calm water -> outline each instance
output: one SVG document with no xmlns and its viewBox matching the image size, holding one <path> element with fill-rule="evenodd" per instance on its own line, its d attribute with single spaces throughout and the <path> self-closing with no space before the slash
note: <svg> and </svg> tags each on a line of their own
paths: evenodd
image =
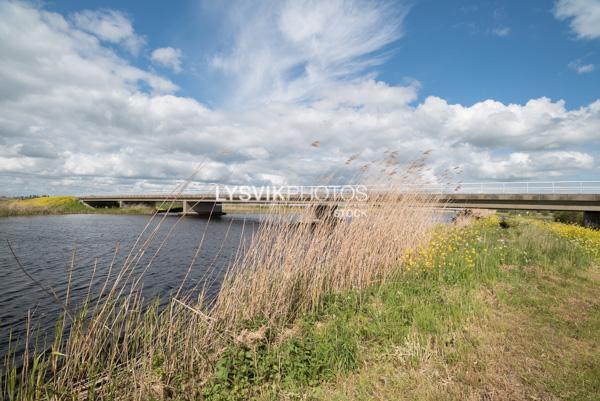
<svg viewBox="0 0 600 401">
<path fill-rule="evenodd" d="M 72 274 L 71 305 L 80 304 L 87 295 L 90 282 L 97 293 L 104 283 L 118 241 L 120 248 L 112 277 L 121 265 L 128 251 L 149 220 L 148 216 L 68 215 L 0 218 L 0 357 L 6 354 L 10 330 L 14 336 L 24 336 L 28 311 L 32 313 L 36 324 L 44 331 L 52 328 L 61 309 L 45 291 L 30 280 L 18 266 L 7 245 L 8 239 L 25 270 L 46 286 L 52 287 L 63 300 L 67 290 L 66 285 L 72 252 L 75 250 L 75 267 Z M 248 239 L 252 231 L 258 227 L 260 216 L 250 216 L 236 215 L 210 221 L 201 218 L 187 217 L 179 220 L 168 241 L 163 247 L 143 279 L 145 300 L 158 296 L 166 296 L 179 288 L 205 231 L 201 250 L 185 286 L 189 290 L 205 281 L 212 283 L 209 288 L 213 293 L 217 290 L 222 274 L 236 254 L 242 238 Z M 161 239 L 179 218 L 169 216 L 160 228 Z M 160 241 L 155 241 L 146 255 L 144 266 Z M 93 267 L 97 260 L 95 278 L 91 282 Z M 206 277 L 207 270 L 212 273 Z"/>
<path fill-rule="evenodd" d="M 118 242 L 119 250 L 109 282 L 115 276 L 136 239 L 149 221 L 149 216 L 104 215 L 67 215 L 0 218 L 0 362 L 7 351 L 9 336 L 22 338 L 25 333 L 28 312 L 32 314 L 34 323 L 42 333 L 51 333 L 57 317 L 62 314 L 62 309 L 46 291 L 28 277 L 19 267 L 7 244 L 7 239 L 11 244 L 24 269 L 46 287 L 51 287 L 63 301 L 67 291 L 67 279 L 73 251 L 75 256 L 69 302 L 71 306 L 81 304 L 91 287 L 92 301 L 105 282 Z M 153 242 L 147 251 L 139 269 L 143 269 L 169 230 L 177 225 L 143 277 L 143 295 L 147 301 L 159 295 L 164 300 L 179 288 L 201 240 L 203 244 L 183 289 L 190 291 L 206 283 L 209 291 L 209 296 L 217 292 L 223 274 L 240 248 L 240 243 L 248 240 L 264 215 L 229 215 L 209 222 L 205 219 L 192 217 L 180 219 L 172 215 L 166 218 L 160 229 L 158 239 Z M 449 221 L 453 213 L 440 213 L 440 221 Z M 92 280 L 93 265 L 97 266 Z"/>
</svg>

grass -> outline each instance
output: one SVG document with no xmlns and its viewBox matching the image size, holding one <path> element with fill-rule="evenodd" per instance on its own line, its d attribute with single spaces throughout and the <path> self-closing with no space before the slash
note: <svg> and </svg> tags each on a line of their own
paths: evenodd
<svg viewBox="0 0 600 401">
<path fill-rule="evenodd" d="M 209 399 L 322 399 L 326 400 L 411 399 L 501 399 L 595 399 L 600 389 L 600 356 L 597 345 L 600 339 L 600 274 L 585 250 L 555 235 L 547 228 L 526 220 L 511 220 L 509 229 L 500 228 L 497 217 L 492 217 L 464 228 L 439 228 L 429 244 L 406 256 L 405 266 L 412 266 L 387 283 L 360 291 L 331 296 L 320 313 L 303 316 L 279 334 L 265 332 L 262 325 L 248 332 L 223 351 L 203 395 Z M 595 235 L 589 229 L 585 235 Z"/>
<path fill-rule="evenodd" d="M 260 204 L 251 204 L 239 203 L 237 204 L 227 203 L 223 205 L 223 212 L 230 214 L 255 214 L 290 213 L 302 213 L 302 207 L 294 206 L 288 206 L 290 205 L 282 206 L 283 205 L 276 206 Z"/>
<path fill-rule="evenodd" d="M 86 205 L 79 201 L 76 197 L 68 196 L 46 196 L 42 197 L 25 199 L 14 199 L 0 200 L 0 217 L 17 216 L 40 215 L 81 214 L 152 214 L 156 209 L 160 212 L 182 212 L 182 202 L 170 202 L 155 209 L 142 205 L 137 205 L 120 208 L 113 207 L 109 208 L 93 208 Z M 249 214 L 257 213 L 262 214 L 284 213 L 297 212 L 302 213 L 302 208 L 290 206 L 278 206 L 274 207 L 269 205 L 251 204 L 224 204 L 223 209 L 224 213 L 234 214 L 238 213 Z"/>
<path fill-rule="evenodd" d="M 434 239 L 432 247 L 445 247 L 446 257 L 437 256 L 432 264 L 427 248 L 414 261 L 413 270 L 397 281 L 373 290 L 363 308 L 351 312 L 349 319 L 342 318 L 343 324 L 357 329 L 352 342 L 363 348 L 357 354 L 357 369 L 338 371 L 333 380 L 316 386 L 278 387 L 278 395 L 263 394 L 264 399 L 285 398 L 289 399 L 366 400 L 370 399 L 469 400 L 561 399 L 595 400 L 600 390 L 600 275 L 592 257 L 579 246 L 554 235 L 547 226 L 525 220 L 511 221 L 512 227 L 506 230 L 499 228 L 492 219 L 458 231 L 460 235 L 442 245 Z M 325 315 L 325 321 L 333 322 L 348 314 Z M 592 230 L 586 230 L 584 236 L 596 235 Z M 470 249 L 475 249 L 475 259 L 472 263 Z"/>
<path fill-rule="evenodd" d="M 596 263 L 600 264 L 600 230 L 592 230 L 573 224 L 551 223 L 546 223 L 545 227 L 561 237 L 566 239 L 595 259 Z"/>
<path fill-rule="evenodd" d="M 26 199 L 12 199 L 0 201 L 0 217 L 36 215 L 73 214 L 88 214 L 95 213 L 118 214 L 151 214 L 155 211 L 150 208 L 143 206 L 138 206 L 123 208 L 92 208 L 80 202 L 76 197 L 68 196 L 49 196 Z"/>
<path fill-rule="evenodd" d="M 387 195 L 364 206 L 370 219 L 318 224 L 291 223 L 278 214 L 266 221 L 231 267 L 216 298 L 209 305 L 205 297 L 175 293 L 166 309 L 142 308 L 136 288 L 148 266 L 141 257 L 149 240 L 166 241 L 151 223 L 121 269 L 115 283 L 107 283 L 95 302 L 89 302 L 77 313 L 64 301 L 65 313 L 49 352 L 31 352 L 20 371 L 8 360 L 0 384 L 6 399 L 138 399 L 142 400 L 347 399 L 594 399 L 599 390 L 600 364 L 600 285 L 594 255 L 580 238 L 596 238 L 591 230 L 578 231 L 522 219 L 510 219 L 507 228 L 501 228 L 496 215 L 464 226 L 436 226 L 431 209 L 413 206 L 429 202 L 425 196 L 401 197 Z M 70 331 L 60 329 L 68 322 Z"/>
<path fill-rule="evenodd" d="M 201 287 L 192 292 L 174 291 L 164 308 L 146 308 L 140 294 L 144 275 L 183 217 L 175 221 L 168 230 L 159 230 L 167 216 L 154 214 L 120 266 L 115 266 L 115 259 L 108 267 L 107 281 L 98 293 L 91 294 L 83 305 L 71 305 L 68 294 L 63 301 L 54 296 L 65 312 L 57 326 L 57 334 L 50 343 L 30 332 L 23 340 L 29 347 L 20 366 L 9 354 L 2 373 L 4 398 L 30 400 L 43 398 L 64 399 L 195 399 L 199 397 L 221 397 L 220 384 L 211 382 L 228 370 L 214 371 L 217 366 L 228 366 L 226 360 L 219 362 L 240 339 L 274 338 L 300 317 L 321 312 L 330 296 L 362 290 L 387 281 L 398 268 L 403 254 L 409 249 L 427 240 L 438 219 L 430 204 L 433 196 L 425 194 L 404 194 L 391 191 L 374 194 L 367 200 L 351 202 L 345 206 L 359 208 L 367 218 L 336 220 L 327 212 L 334 212 L 316 200 L 291 220 L 289 214 L 273 212 L 269 218 L 264 219 L 250 240 L 242 243 L 215 296 L 206 297 L 204 289 L 212 283 L 200 281 Z M 390 170 L 390 180 L 413 182 L 418 181 L 419 163 L 404 173 L 399 173 L 392 159 L 381 167 Z M 316 338 L 311 347 L 290 348 L 290 355 L 308 355 L 325 342 Z M 332 361 L 347 343 L 343 342 L 327 351 L 324 366 L 316 371 L 331 371 L 326 361 Z M 202 234 L 188 268 L 188 276 L 201 256 L 204 234 Z M 214 264 L 201 266 L 209 278 Z M 296 377 L 313 377 L 313 370 Z M 264 368 L 268 377 L 274 371 Z M 303 366 L 292 359 L 292 366 Z M 51 295 L 51 288 L 43 288 Z"/>
</svg>

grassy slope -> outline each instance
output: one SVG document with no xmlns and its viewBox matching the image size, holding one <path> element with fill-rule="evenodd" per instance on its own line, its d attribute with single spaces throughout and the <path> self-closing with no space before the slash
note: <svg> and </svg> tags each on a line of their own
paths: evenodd
<svg viewBox="0 0 600 401">
<path fill-rule="evenodd" d="M 39 215 L 62 214 L 113 213 L 137 214 L 152 213 L 152 208 L 138 206 L 125 208 L 95 209 L 81 203 L 76 197 L 68 196 L 51 196 L 49 197 L 43 197 L 19 200 L 4 200 L 0 201 L 0 217 L 13 216 Z"/>
<path fill-rule="evenodd" d="M 600 390 L 600 275 L 594 264 L 594 256 L 539 225 L 522 221 L 509 229 L 502 229 L 491 222 L 439 234 L 430 245 L 405 261 L 412 269 L 393 282 L 362 293 L 332 297 L 320 316 L 306 316 L 282 333 L 265 333 L 258 322 L 225 351 L 215 365 L 215 372 L 202 392 L 208 399 L 245 399 L 253 396 L 262 399 L 419 399 L 442 400 L 465 399 L 595 399 Z"/>
</svg>

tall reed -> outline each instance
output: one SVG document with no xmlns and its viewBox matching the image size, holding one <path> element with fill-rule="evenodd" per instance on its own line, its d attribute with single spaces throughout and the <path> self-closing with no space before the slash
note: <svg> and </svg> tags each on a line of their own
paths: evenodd
<svg viewBox="0 0 600 401">
<path fill-rule="evenodd" d="M 214 362 L 223 348 L 236 339 L 249 322 L 260 320 L 264 326 L 273 331 L 282 329 L 300 314 L 318 310 L 327 295 L 366 287 L 385 280 L 401 267 L 402 256 L 412 248 L 428 240 L 432 228 L 438 221 L 434 207 L 436 195 L 404 190 L 406 185 L 422 182 L 422 160 L 400 170 L 393 161 L 394 154 L 386 161 L 378 166 L 380 181 L 365 173 L 361 181 L 381 185 L 365 199 L 312 201 L 292 217 L 274 207 L 247 244 L 240 240 L 240 249 L 224 277 L 217 295 L 212 298 L 207 297 L 208 282 L 193 291 L 178 290 L 163 309 L 156 302 L 146 307 L 140 291 L 145 273 L 162 247 L 169 239 L 179 220 L 166 233 L 159 231 L 166 218 L 155 214 L 129 251 L 123 265 L 116 266 L 115 257 L 108 268 L 108 275 L 99 293 L 90 297 L 75 311 L 66 299 L 61 305 L 65 312 L 57 324 L 56 334 L 50 346 L 38 344 L 36 352 L 29 348 L 20 365 L 8 356 L 0 378 L 3 396 L 11 400 L 129 399 L 170 398 L 176 386 L 185 388 L 186 397 L 194 399 L 210 376 Z M 204 231 L 188 269 L 204 269 L 207 278 L 216 266 L 196 266 L 196 259 L 202 251 L 203 238 L 211 233 Z M 167 203 L 172 205 L 186 188 L 184 183 Z M 352 211 L 356 218 L 337 218 L 335 214 Z M 29 336 L 25 341 L 35 343 Z"/>
</svg>

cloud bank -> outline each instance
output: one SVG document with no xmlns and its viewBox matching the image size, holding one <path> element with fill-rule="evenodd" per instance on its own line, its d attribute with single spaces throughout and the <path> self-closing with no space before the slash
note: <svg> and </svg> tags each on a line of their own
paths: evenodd
<svg viewBox="0 0 600 401">
<path fill-rule="evenodd" d="M 70 18 L 22 3 L 0 2 L 0 158 L 0 179 L 3 194 L 130 192 L 170 189 L 175 181 L 186 177 L 200 164 L 199 181 L 235 184 L 314 184 L 333 171 L 342 171 L 349 156 L 360 152 L 356 165 L 381 157 L 385 150 L 397 150 L 401 161 L 411 160 L 427 149 L 433 150 L 430 162 L 434 172 L 457 166 L 463 170 L 462 180 L 564 179 L 597 175 L 600 140 L 600 100 L 575 110 L 568 110 L 563 101 L 545 98 L 533 99 L 524 104 L 504 104 L 490 99 L 469 106 L 451 103 L 434 95 L 417 104 L 419 84 L 389 85 L 368 71 L 385 56 L 384 48 L 402 35 L 402 16 L 360 1 L 326 2 L 289 1 L 272 15 L 279 23 L 276 34 L 268 34 L 265 27 L 242 28 L 234 37 L 231 51 L 214 57 L 213 64 L 243 84 L 237 96 L 254 100 L 233 108 L 211 108 L 192 98 L 177 96 L 177 85 L 156 73 L 136 67 L 109 45 L 137 35 L 133 31 L 123 36 L 107 28 L 82 28 L 76 17 Z M 321 15 L 339 15 L 346 24 L 328 24 Z M 108 26 L 132 26 L 129 20 Z M 114 16 L 113 11 L 103 10 L 100 16 Z M 249 76 L 248 82 L 242 80 L 245 65 Z M 309 145 L 317 139 L 322 144 L 317 149 Z M 345 46 L 334 47 L 341 39 Z M 299 17 L 308 13 L 308 21 Z"/>
</svg>

